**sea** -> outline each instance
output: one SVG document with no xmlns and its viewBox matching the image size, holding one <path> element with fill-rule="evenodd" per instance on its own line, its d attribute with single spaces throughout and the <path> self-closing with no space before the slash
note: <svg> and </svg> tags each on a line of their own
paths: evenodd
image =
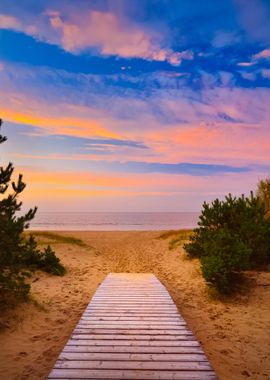
<svg viewBox="0 0 270 380">
<path fill-rule="evenodd" d="M 194 228 L 197 224 L 199 213 L 197 212 L 46 212 L 38 211 L 30 226 L 29 230 L 38 230 L 87 231 L 118 231 L 141 230 L 164 230 L 187 229 Z"/>
</svg>

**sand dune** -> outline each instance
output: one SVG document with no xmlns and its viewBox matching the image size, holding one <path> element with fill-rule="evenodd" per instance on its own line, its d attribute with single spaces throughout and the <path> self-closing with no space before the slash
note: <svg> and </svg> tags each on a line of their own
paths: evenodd
<svg viewBox="0 0 270 380">
<path fill-rule="evenodd" d="M 32 279 L 32 294 L 35 302 L 22 305 L 2 315 L 0 367 L 0 378 L 6 380 L 45 379 L 95 290 L 109 272 L 153 272 L 165 284 L 179 309 L 203 347 L 221 380 L 258 379 L 270 379 L 270 273 L 249 274 L 254 286 L 246 293 L 222 302 L 209 294 L 200 273 L 200 267 L 197 260 L 187 260 L 181 247 L 171 251 L 168 250 L 169 239 L 159 239 L 160 232 L 61 232 L 61 236 L 73 236 L 83 240 L 85 246 L 57 241 L 52 245 L 69 271 L 62 279 L 39 272 L 35 273 Z"/>
</svg>

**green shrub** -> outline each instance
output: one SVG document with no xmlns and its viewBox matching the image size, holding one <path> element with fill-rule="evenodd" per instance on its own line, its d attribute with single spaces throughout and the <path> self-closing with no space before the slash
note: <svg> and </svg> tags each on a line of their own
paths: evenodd
<svg viewBox="0 0 270 380">
<path fill-rule="evenodd" d="M 222 228 L 216 231 L 212 239 L 205 242 L 205 250 L 207 251 L 207 255 L 203 256 L 201 261 L 202 265 L 202 272 L 204 277 L 208 284 L 215 287 L 219 291 L 223 293 L 227 293 L 230 291 L 233 284 L 233 279 L 235 272 L 247 269 L 251 251 L 237 236 L 233 235 L 229 229 L 225 228 Z"/>
<path fill-rule="evenodd" d="M 65 269 L 61 263 L 60 262 L 59 258 L 57 258 L 54 252 L 49 245 L 45 250 L 41 260 L 40 262 L 40 266 L 39 267 L 45 271 L 52 274 L 61 276 L 65 274 Z"/>
<path fill-rule="evenodd" d="M 235 273 L 245 269 L 252 269 L 270 262 L 270 220 L 265 218 L 265 209 L 262 201 L 251 193 L 251 197 L 232 197 L 230 193 L 223 202 L 217 199 L 210 204 L 204 203 L 198 224 L 198 228 L 194 229 L 194 233 L 191 237 L 189 243 L 183 245 L 190 257 L 197 257 L 201 259 L 202 269 L 203 275 L 207 282 L 222 292 L 230 292 L 231 288 L 232 279 Z"/>
</svg>

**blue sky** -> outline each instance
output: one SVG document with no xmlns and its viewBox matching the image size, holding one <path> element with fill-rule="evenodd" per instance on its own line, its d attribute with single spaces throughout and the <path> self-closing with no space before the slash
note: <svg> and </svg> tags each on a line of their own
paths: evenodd
<svg viewBox="0 0 270 380">
<path fill-rule="evenodd" d="M 24 175 L 28 185 L 25 197 L 26 205 L 38 204 L 41 209 L 111 211 L 145 210 L 149 211 L 199 211 L 202 201 L 224 196 L 227 192 L 240 194 L 256 188 L 257 181 L 268 176 L 270 164 L 270 107 L 270 2 L 261 0 L 199 1 L 157 0 L 29 1 L 2 1 L 0 7 L 0 116 L 4 121 L 3 132 L 10 138 L 1 148 L 3 161 L 12 160 Z"/>
</svg>

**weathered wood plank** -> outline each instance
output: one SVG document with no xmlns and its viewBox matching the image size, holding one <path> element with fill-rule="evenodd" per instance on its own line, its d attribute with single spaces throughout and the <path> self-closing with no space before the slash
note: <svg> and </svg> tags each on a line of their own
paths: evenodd
<svg viewBox="0 0 270 380">
<path fill-rule="evenodd" d="M 127 326 L 139 325 L 152 327 L 157 325 L 160 326 L 181 326 L 183 325 L 181 321 L 163 321 L 155 320 L 157 321 L 150 320 L 152 321 L 138 320 L 114 320 L 116 321 L 108 320 L 104 320 L 92 321 L 91 317 L 85 317 L 81 319 L 81 323 L 90 323 L 103 326 L 104 325 L 115 325 L 119 326 L 119 327 L 124 325 Z"/>
<path fill-rule="evenodd" d="M 128 346 L 130 347 L 135 346 L 139 347 L 140 346 L 146 347 L 147 346 L 160 346 L 160 342 L 158 341 L 142 340 L 133 341 L 115 340 L 100 340 L 74 339 L 70 339 L 67 343 L 67 345 L 75 345 L 102 346 Z M 191 338 L 180 341 L 182 342 L 176 341 L 163 341 L 162 343 L 162 347 L 167 347 L 190 346 L 199 346 L 199 344 L 193 337 L 189 337 Z"/>
<path fill-rule="evenodd" d="M 151 313 L 151 312 L 144 313 L 141 311 L 135 312 L 137 311 L 123 311 L 125 312 L 115 311 L 111 312 L 109 311 L 105 313 L 98 311 L 93 312 L 85 311 L 84 315 L 89 317 L 89 315 L 98 317 L 101 316 L 126 316 L 135 317 L 139 316 L 144 317 L 178 317 L 178 313 L 176 312 L 169 313 L 163 312 L 156 312 Z M 181 318 L 179 318 L 181 321 L 187 323 Z"/>
<path fill-rule="evenodd" d="M 140 302 L 139 300 L 135 302 L 130 300 L 122 301 L 121 300 L 115 301 L 108 300 L 106 301 L 95 301 L 94 305 L 97 307 L 105 305 L 108 306 L 113 306 L 113 307 L 117 305 L 122 306 L 134 306 L 136 307 L 138 306 L 145 307 L 143 306 L 148 307 L 157 306 L 157 303 L 153 301 L 142 301 Z M 171 306 L 175 307 L 175 305 L 171 302 L 165 301 L 167 302 L 162 301 L 164 302 L 158 301 L 161 303 L 162 307 L 166 307 Z"/>
<path fill-rule="evenodd" d="M 146 334 L 142 335 L 142 334 L 137 335 L 135 334 L 131 336 L 132 335 L 109 334 L 111 335 L 105 334 L 86 334 L 82 333 L 78 334 L 73 334 L 71 338 L 73 340 L 81 340 L 85 339 L 90 340 L 140 340 L 152 340 L 150 341 L 158 340 L 162 341 L 165 340 L 169 341 L 170 340 L 176 341 L 189 339 L 190 334 L 174 335 L 151 335 Z"/>
<path fill-rule="evenodd" d="M 107 380 L 112 379 L 128 379 L 133 380 L 133 379 L 156 380 L 156 379 L 163 380 L 216 380 L 216 377 L 213 371 L 196 371 L 198 370 L 190 371 L 152 371 L 118 370 L 104 370 L 100 369 L 96 370 L 86 370 L 58 369 L 54 369 L 49 376 L 49 379 L 67 379 L 65 380 L 74 379 L 103 379 Z"/>
<path fill-rule="evenodd" d="M 164 353 L 160 354 L 138 353 L 112 353 L 104 352 L 106 353 L 80 352 L 62 352 L 58 359 L 65 360 L 100 360 L 104 361 L 106 360 L 110 361 L 114 360 L 115 361 L 157 361 L 161 362 L 165 361 L 173 362 L 177 361 L 178 362 L 182 361 L 187 362 L 191 362 L 195 361 L 200 362 L 208 361 L 206 357 L 203 353 L 186 353 L 168 354 Z"/>
<path fill-rule="evenodd" d="M 111 323 L 107 325 L 105 324 L 100 324 L 88 322 L 89 323 L 81 321 L 77 326 L 80 328 L 86 327 L 87 328 L 97 328 L 95 329 L 101 328 L 103 329 L 107 327 L 111 329 L 111 328 L 115 329 L 118 328 L 122 330 L 125 329 L 154 329 L 158 330 L 169 329 L 175 329 L 175 326 L 182 326 L 180 325 L 176 325 L 172 326 L 168 325 L 157 325 L 137 323 L 135 324 L 128 324 L 120 323 L 122 324 Z"/>
<path fill-rule="evenodd" d="M 186 332 L 185 328 L 178 327 L 175 329 L 162 329 L 158 330 L 154 329 L 114 329 L 110 327 L 105 329 L 82 328 L 81 328 L 76 327 L 74 331 L 73 330 L 73 334 L 94 334 L 97 336 L 100 334 L 107 334 L 105 335 L 109 336 L 112 334 L 117 334 L 121 335 L 130 336 L 130 340 L 134 334 L 139 334 L 144 335 L 142 334 L 155 335 L 178 335 L 182 333 L 183 331 Z"/>
<path fill-rule="evenodd" d="M 95 360 L 97 361 L 89 360 L 58 360 L 55 364 L 54 368 L 71 369 L 114 369 L 137 370 L 153 370 L 170 371 L 175 370 L 188 371 L 192 370 L 207 371 L 212 370 L 208 362 L 202 362 L 198 361 L 192 362 L 163 362 L 155 361 L 157 362 L 149 361 L 109 361 Z"/>
<path fill-rule="evenodd" d="M 166 314 L 167 313 L 163 311 L 161 312 L 155 312 L 147 311 L 143 312 L 143 310 L 125 310 L 120 312 L 120 310 L 116 310 L 108 311 L 104 313 L 100 310 L 91 311 L 87 310 L 86 309 L 83 315 L 86 316 L 91 316 L 93 317 L 98 316 L 111 317 L 109 316 L 124 317 L 141 317 L 145 318 L 150 317 L 155 318 L 162 317 L 166 319 L 172 319 L 172 318 L 180 320 L 184 322 L 186 321 L 183 318 L 179 316 L 177 311 L 169 312 Z"/>
<path fill-rule="evenodd" d="M 69 352 L 90 353 L 126 353 L 131 354 L 136 353 L 163 354 L 178 354 L 187 353 L 185 354 L 194 353 L 203 353 L 202 349 L 199 345 L 195 346 L 168 347 L 154 346 L 150 346 L 146 347 L 142 346 L 130 346 L 132 347 L 126 346 L 95 346 L 79 345 L 81 346 L 73 345 L 66 345 L 64 348 L 63 353 Z"/>
<path fill-rule="evenodd" d="M 131 318 L 139 320 L 139 319 L 143 322 L 149 320 L 153 322 L 159 322 L 159 321 L 164 323 L 169 322 L 167 323 L 172 322 L 185 323 L 184 319 L 179 318 L 177 314 L 170 315 L 172 314 L 167 315 L 164 313 L 160 315 L 153 315 L 150 313 L 146 315 L 143 313 L 136 313 L 130 316 L 127 312 L 121 313 L 111 316 L 111 315 L 107 313 L 103 315 L 102 313 L 98 313 L 100 314 L 98 317 L 92 313 L 86 312 L 85 312 L 82 317 L 84 320 L 89 319 L 95 318 L 100 320 L 102 321 L 106 321 L 106 319 L 102 319 L 105 318 L 114 318 L 116 321 L 121 322 L 122 320 L 126 320 L 126 318 Z M 113 319 L 107 319 L 107 322 L 108 321 Z"/>
</svg>

